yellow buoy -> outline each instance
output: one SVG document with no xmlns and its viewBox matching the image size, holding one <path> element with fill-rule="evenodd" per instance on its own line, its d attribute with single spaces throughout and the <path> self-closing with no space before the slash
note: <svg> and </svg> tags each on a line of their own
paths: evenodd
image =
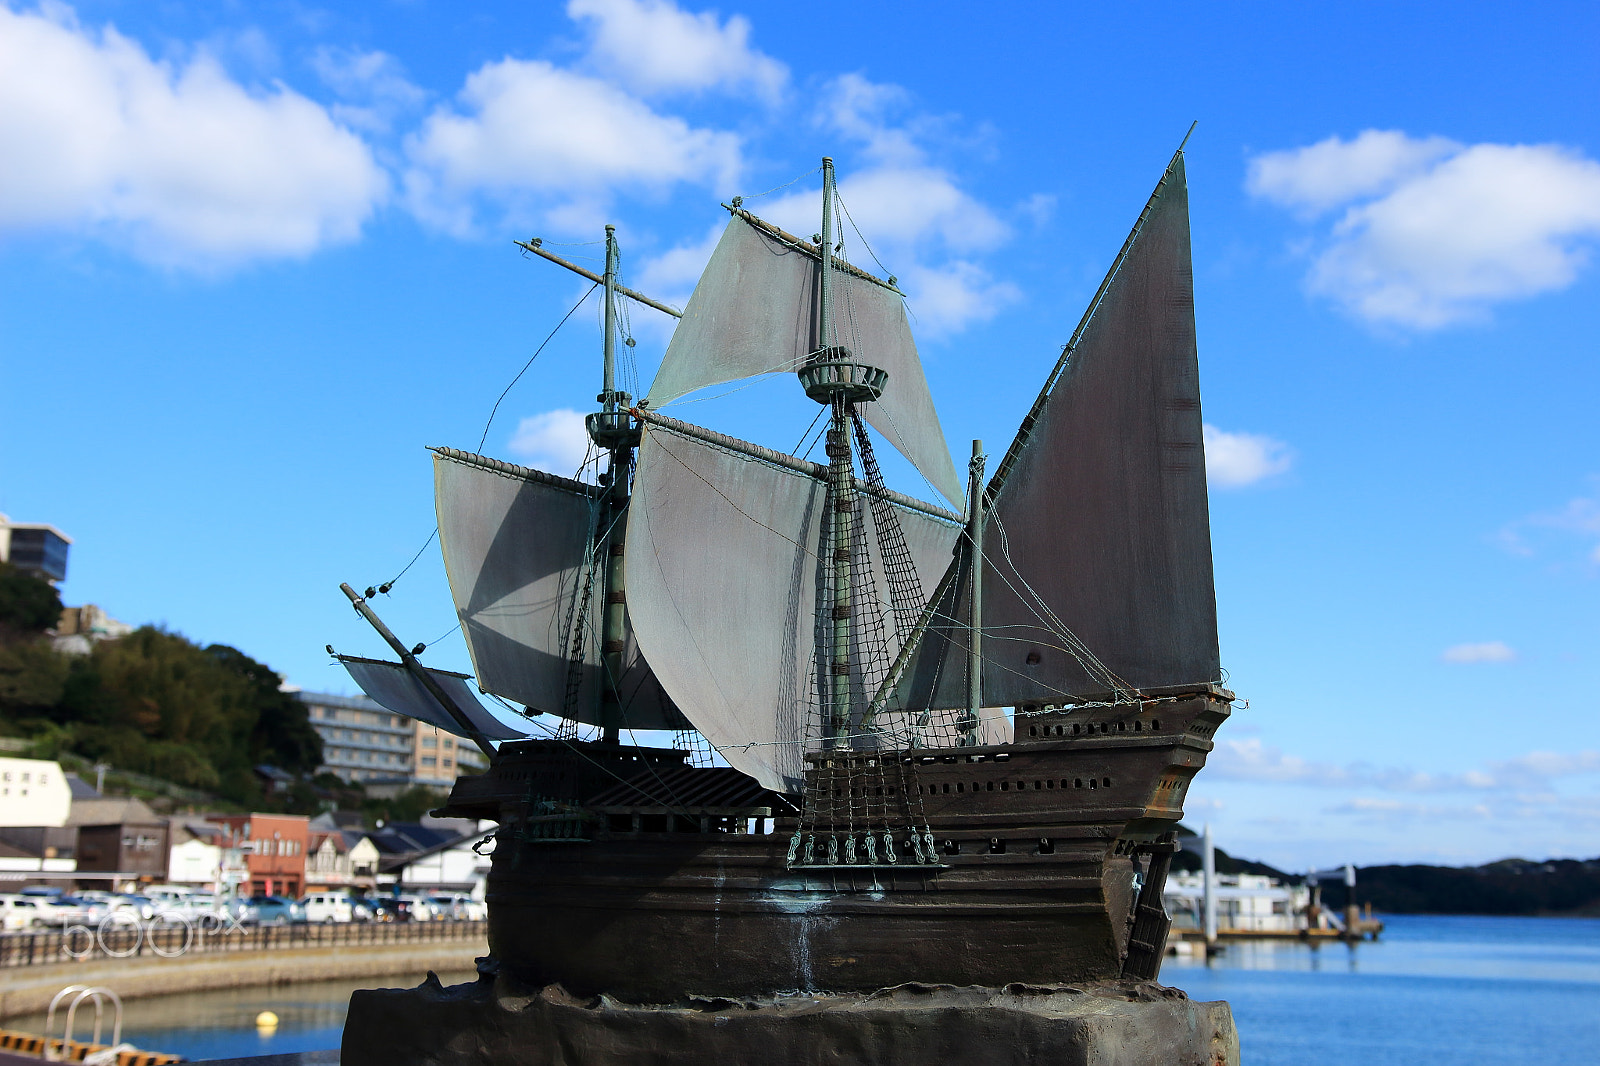
<svg viewBox="0 0 1600 1066">
<path fill-rule="evenodd" d="M 272 1029 L 276 1028 L 279 1022 L 278 1016 L 273 1011 L 262 1011 L 255 1017 L 255 1025 L 261 1029 Z"/>
</svg>

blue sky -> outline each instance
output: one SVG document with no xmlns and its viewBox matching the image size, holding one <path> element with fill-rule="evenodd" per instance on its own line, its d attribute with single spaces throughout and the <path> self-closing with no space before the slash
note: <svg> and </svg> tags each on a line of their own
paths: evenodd
<svg viewBox="0 0 1600 1066">
<path fill-rule="evenodd" d="M 816 176 L 754 200 L 835 156 L 852 216 L 906 289 L 948 439 L 1005 444 L 1190 120 L 1201 122 L 1187 152 L 1223 658 L 1244 698 L 1190 799 L 1190 821 L 1211 820 L 1224 847 L 1288 866 L 1600 854 L 1600 741 L 1596 738 L 1600 469 L 1595 437 L 1600 233 L 1600 73 L 1594 5 L 1403 5 L 1016 5 L 992 15 L 966 4 L 694 6 L 642 0 L 573 0 L 565 5 L 80 3 L 0 8 L 0 511 L 57 525 L 76 538 L 65 599 L 245 649 L 308 689 L 350 690 L 321 649 L 379 652 L 336 588 L 392 578 L 432 530 L 429 443 L 476 449 L 490 406 L 586 286 L 509 243 L 538 234 L 584 257 L 606 221 L 618 224 L 628 282 L 670 301 L 685 299 L 730 195 L 809 234 Z M 502 403 L 483 450 L 520 461 L 570 464 L 570 419 L 597 391 L 593 301 L 554 340 Z M 432 547 L 379 606 L 407 641 L 435 641 L 454 621 Z M 810 414 L 760 387 L 684 413 L 788 448 Z M 634 310 L 639 376 L 647 383 L 670 328 L 660 315 Z M 464 667 L 465 649 L 451 636 L 428 651 L 433 665 Z"/>
</svg>

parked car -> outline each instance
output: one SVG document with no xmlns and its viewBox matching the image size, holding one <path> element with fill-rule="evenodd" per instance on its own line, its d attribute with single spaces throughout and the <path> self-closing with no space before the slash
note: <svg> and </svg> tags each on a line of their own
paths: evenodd
<svg viewBox="0 0 1600 1066">
<path fill-rule="evenodd" d="M 246 924 L 254 924 L 266 926 L 280 926 L 295 923 L 304 923 L 306 919 L 305 909 L 296 901 L 280 896 L 259 896 L 251 898 L 240 920 Z"/>
<path fill-rule="evenodd" d="M 331 924 L 335 923 L 344 924 L 354 920 L 352 900 L 346 893 L 312 893 L 305 896 L 299 901 L 307 922 Z"/>
<path fill-rule="evenodd" d="M 109 908 L 101 903 L 72 896 L 63 895 L 45 899 L 40 910 L 40 924 L 63 927 L 74 925 L 94 926 L 109 913 Z"/>
<path fill-rule="evenodd" d="M 42 908 L 46 905 L 44 899 L 17 894 L 0 895 L 0 931 L 17 931 L 29 929 L 44 924 Z"/>
<path fill-rule="evenodd" d="M 149 919 L 153 917 L 158 909 L 158 904 L 148 897 L 134 894 L 124 894 L 113 897 L 109 902 L 112 912 L 127 911 L 133 911 L 140 919 Z"/>
<path fill-rule="evenodd" d="M 143 895 L 153 900 L 158 909 L 174 904 L 195 893 L 193 889 L 187 887 L 174 885 L 152 885 L 144 888 Z"/>
<path fill-rule="evenodd" d="M 372 901 L 362 898 L 352 898 L 352 919 L 356 922 L 372 922 L 378 920 L 377 912 Z"/>
<path fill-rule="evenodd" d="M 454 920 L 483 920 L 487 917 L 485 904 L 461 893 L 443 893 L 427 897 L 431 905 L 444 917 Z"/>
<path fill-rule="evenodd" d="M 448 916 L 428 898 L 420 895 L 412 894 L 397 897 L 410 905 L 411 918 L 415 921 L 428 921 L 443 920 Z"/>
<path fill-rule="evenodd" d="M 413 920 L 411 904 L 408 900 L 389 897 L 384 897 L 371 902 L 375 912 L 375 920 L 382 922 L 408 922 Z"/>
</svg>

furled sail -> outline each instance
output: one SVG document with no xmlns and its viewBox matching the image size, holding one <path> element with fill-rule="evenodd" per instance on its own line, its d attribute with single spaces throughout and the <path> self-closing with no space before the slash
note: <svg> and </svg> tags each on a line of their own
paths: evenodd
<svg viewBox="0 0 1600 1066">
<path fill-rule="evenodd" d="M 991 514 L 986 530 L 982 612 L 985 703 L 1012 706 L 1118 691 L 1211 683 L 1220 678 L 1194 318 L 1188 204 L 1182 155 L 1177 156 L 1160 183 L 1053 381 L 988 486 Z M 910 705 L 954 707 L 966 702 L 967 581 L 954 581 L 900 694 Z"/>
<path fill-rule="evenodd" d="M 630 614 L 641 648 L 669 695 L 730 764 L 773 790 L 795 792 L 802 786 L 803 752 L 816 744 L 819 709 L 815 650 L 818 567 L 827 492 L 824 481 L 651 425 L 640 444 L 626 543 Z M 947 564 L 958 526 L 896 505 L 910 555 L 927 588 Z M 891 653 L 899 648 L 892 619 L 885 620 Z"/>
<path fill-rule="evenodd" d="M 786 241 L 736 215 L 729 223 L 687 305 L 646 399 L 654 409 L 703 386 L 774 372 L 793 372 L 820 346 L 816 336 L 818 257 L 812 245 Z M 862 415 L 959 510 L 965 498 L 931 398 L 900 293 L 848 270 L 835 270 L 833 312 L 835 334 L 828 341 L 849 346 L 856 360 L 887 370 L 887 384 L 879 401 L 862 405 Z"/>
<path fill-rule="evenodd" d="M 407 667 L 398 663 L 339 655 L 340 661 L 363 691 L 373 700 L 394 713 L 424 722 L 459 737 L 469 737 L 460 725 Z M 455 672 L 428 669 L 428 673 L 482 735 L 491 740 L 525 739 L 529 734 L 503 723 L 486 709 L 471 690 L 469 677 Z"/>
<path fill-rule="evenodd" d="M 435 449 L 436 512 L 447 577 L 478 681 L 485 690 L 535 710 L 599 725 L 598 687 L 601 681 L 598 623 L 601 594 L 590 585 L 588 620 L 584 617 L 585 584 L 595 580 L 595 552 L 603 559 L 606 541 L 595 542 L 600 489 L 534 470 L 449 449 Z M 623 675 L 618 684 L 625 729 L 678 729 L 685 725 L 630 638 L 623 656 Z M 575 636 L 579 662 L 573 664 Z"/>
</svg>

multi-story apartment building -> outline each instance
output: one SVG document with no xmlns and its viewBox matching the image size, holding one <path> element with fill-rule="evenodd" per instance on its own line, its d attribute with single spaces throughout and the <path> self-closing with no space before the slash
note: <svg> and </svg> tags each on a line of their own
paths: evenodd
<svg viewBox="0 0 1600 1066">
<path fill-rule="evenodd" d="M 482 773 L 486 767 L 486 761 L 481 751 L 471 741 L 459 739 L 444 731 L 422 722 L 414 722 L 414 739 L 416 756 L 414 778 L 416 783 L 448 788 L 453 785 L 457 775 Z"/>
<path fill-rule="evenodd" d="M 14 523 L 5 514 L 0 514 L 0 562 L 6 562 L 21 570 L 42 576 L 52 584 L 65 581 L 71 538 L 53 526 L 40 523 Z"/>
<path fill-rule="evenodd" d="M 366 784 L 409 784 L 412 775 L 415 731 L 413 721 L 393 714 L 369 698 L 300 692 L 298 696 L 308 707 L 311 723 L 323 741 L 323 766 L 318 770 L 332 772 L 344 780 Z"/>
<path fill-rule="evenodd" d="M 319 771 L 330 771 L 346 781 L 358 782 L 372 789 L 396 789 L 419 785 L 449 789 L 458 774 L 482 772 L 486 762 L 477 748 L 429 725 L 396 715 L 364 696 L 350 697 L 300 691 L 297 695 L 307 705 L 311 723 L 323 740 L 324 759 Z"/>
</svg>

